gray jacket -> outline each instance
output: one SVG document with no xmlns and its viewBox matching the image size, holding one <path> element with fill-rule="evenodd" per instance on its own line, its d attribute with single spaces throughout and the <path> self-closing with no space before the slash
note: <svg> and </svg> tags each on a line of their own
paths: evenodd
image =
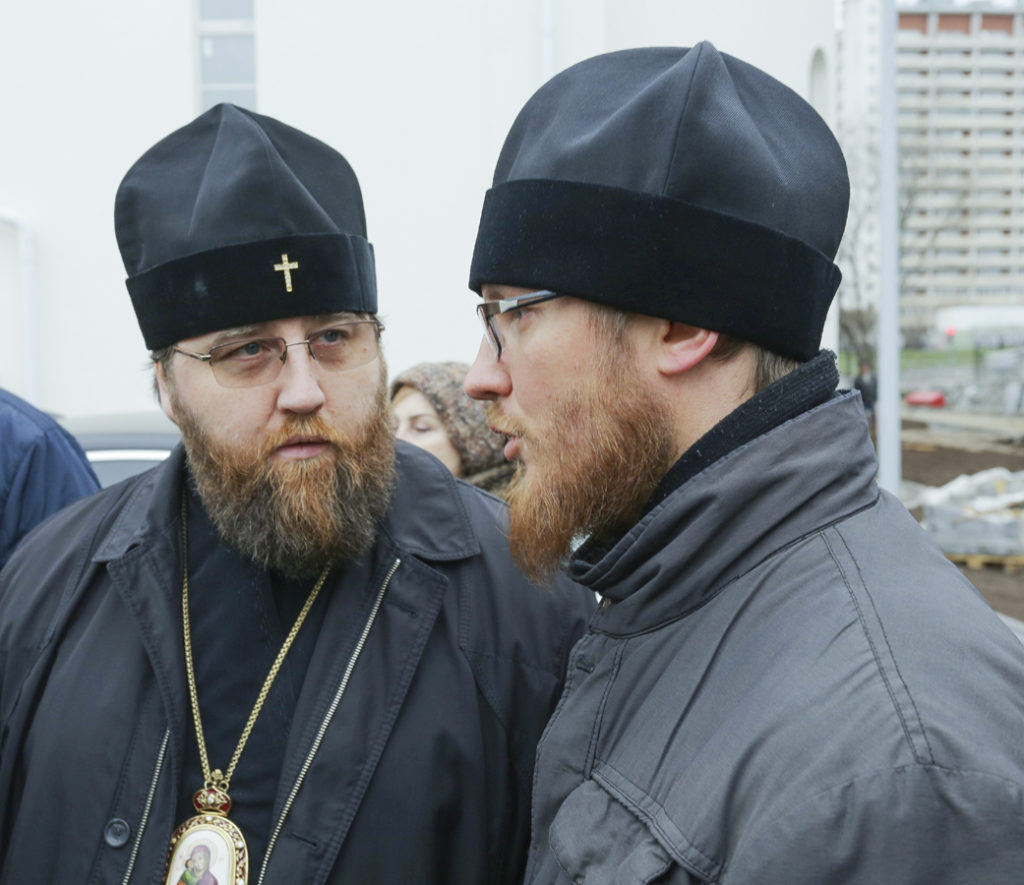
<svg viewBox="0 0 1024 885">
<path fill-rule="evenodd" d="M 814 885 L 901 883 L 1004 885 L 1024 882 L 1024 648 L 897 502 L 875 486 L 875 461 L 858 396 L 845 393 L 733 451 L 682 485 L 597 561 L 576 560 L 571 575 L 605 597 L 589 633 L 573 650 L 563 696 L 538 751 L 528 883 L 723 883 L 727 885 Z"/>
</svg>

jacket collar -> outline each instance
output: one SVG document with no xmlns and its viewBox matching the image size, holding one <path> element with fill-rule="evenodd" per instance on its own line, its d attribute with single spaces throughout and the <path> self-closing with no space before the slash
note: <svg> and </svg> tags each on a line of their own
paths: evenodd
<svg viewBox="0 0 1024 885">
<path fill-rule="evenodd" d="M 727 454 L 671 492 L 610 549 L 581 550 L 569 567 L 570 577 L 615 603 L 602 608 L 591 627 L 604 633 L 627 634 L 649 629 L 698 609 L 732 582 L 783 548 L 875 502 L 879 493 L 874 479 L 877 466 L 858 395 L 846 392 L 782 424 Z"/>
<path fill-rule="evenodd" d="M 733 450 L 791 419 L 827 401 L 835 391 L 839 381 L 835 355 L 829 351 L 821 351 L 816 357 L 774 382 L 733 410 L 684 453 L 658 485 L 644 509 L 647 513 L 685 482 Z"/>
<path fill-rule="evenodd" d="M 384 520 L 384 529 L 400 549 L 427 560 L 449 561 L 467 558 L 479 554 L 481 548 L 462 499 L 460 488 L 468 490 L 466 484 L 456 479 L 444 465 L 431 455 L 402 441 L 396 441 L 396 461 L 399 480 Z"/>
<path fill-rule="evenodd" d="M 396 445 L 396 462 L 399 479 L 381 527 L 399 550 L 427 560 L 449 561 L 472 557 L 480 552 L 480 546 L 459 493 L 459 483 L 441 463 L 426 453 L 400 441 Z M 119 558 L 136 545 L 145 544 L 155 534 L 177 529 L 181 485 L 185 469 L 184 447 L 179 443 L 164 463 L 130 482 L 136 483 L 125 505 L 97 549 L 92 561 L 105 562 Z"/>
</svg>

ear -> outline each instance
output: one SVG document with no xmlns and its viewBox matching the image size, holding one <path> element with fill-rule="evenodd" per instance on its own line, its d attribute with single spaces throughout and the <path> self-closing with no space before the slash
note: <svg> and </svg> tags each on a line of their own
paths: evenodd
<svg viewBox="0 0 1024 885">
<path fill-rule="evenodd" d="M 677 375 L 693 368 L 709 355 L 719 340 L 720 333 L 679 322 L 665 320 L 663 324 L 659 341 L 657 368 L 664 375 Z"/>
<path fill-rule="evenodd" d="M 160 404 L 163 411 L 172 422 L 177 423 L 175 417 L 169 389 L 171 383 L 167 377 L 162 363 L 157 362 L 154 367 L 159 396 Z"/>
</svg>

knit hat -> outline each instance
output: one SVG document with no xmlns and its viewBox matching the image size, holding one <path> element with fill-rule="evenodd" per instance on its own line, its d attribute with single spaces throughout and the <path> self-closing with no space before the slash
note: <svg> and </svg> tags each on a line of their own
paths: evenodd
<svg viewBox="0 0 1024 885">
<path fill-rule="evenodd" d="M 391 383 L 389 398 L 393 399 L 401 388 L 409 387 L 423 394 L 439 416 L 448 438 L 460 458 L 462 466 L 462 478 L 496 494 L 502 493 L 514 470 L 514 465 L 506 460 L 503 455 L 504 439 L 488 427 L 483 403 L 470 398 L 463 389 L 463 381 L 470 367 L 465 363 L 450 361 L 418 364 L 398 375 Z"/>
<path fill-rule="evenodd" d="M 158 142 L 131 167 L 118 188 L 115 203 L 115 232 L 128 277 L 127 284 L 147 348 L 154 350 L 211 331 L 282 318 L 346 311 L 376 313 L 377 306 L 373 251 L 367 237 L 359 181 L 343 156 L 320 141 L 274 119 L 222 103 Z"/>
<path fill-rule="evenodd" d="M 751 65 L 721 53 L 706 41 L 692 48 L 632 49 L 601 55 L 579 63 L 555 76 L 529 99 L 512 126 L 497 162 L 492 189 L 486 194 L 471 268 L 470 287 L 478 292 L 485 283 L 553 290 L 619 308 L 716 330 L 805 361 L 817 352 L 826 313 L 841 276 L 833 260 L 845 227 L 850 190 L 845 163 L 836 139 L 812 107 L 792 90 Z"/>
</svg>

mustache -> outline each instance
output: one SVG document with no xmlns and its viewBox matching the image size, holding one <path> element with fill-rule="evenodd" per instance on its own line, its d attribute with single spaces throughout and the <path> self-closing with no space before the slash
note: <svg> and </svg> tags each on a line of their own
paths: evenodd
<svg viewBox="0 0 1024 885">
<path fill-rule="evenodd" d="M 343 449 L 350 445 L 351 441 L 335 427 L 318 415 L 305 415 L 301 416 L 290 416 L 278 430 L 264 438 L 260 443 L 258 455 L 263 458 L 269 457 L 273 452 L 295 438 L 314 439 L 330 444 L 334 449 Z"/>
<path fill-rule="evenodd" d="M 508 420 L 501 411 L 500 406 L 496 403 L 488 403 L 485 409 L 485 419 L 488 426 L 494 431 L 507 437 L 511 436 L 520 437 L 525 436 L 525 430 L 514 422 Z"/>
</svg>

